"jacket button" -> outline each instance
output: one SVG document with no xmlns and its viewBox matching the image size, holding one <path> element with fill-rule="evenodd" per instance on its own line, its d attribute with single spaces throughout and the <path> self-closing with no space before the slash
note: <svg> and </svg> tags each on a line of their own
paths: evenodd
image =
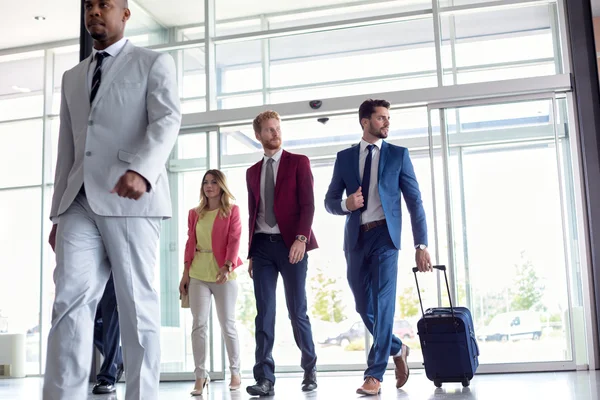
<svg viewBox="0 0 600 400">
<path fill-rule="evenodd" d="M 86 151 L 85 154 L 87 156 L 91 156 L 92 152 L 91 154 L 91 151 Z"/>
</svg>

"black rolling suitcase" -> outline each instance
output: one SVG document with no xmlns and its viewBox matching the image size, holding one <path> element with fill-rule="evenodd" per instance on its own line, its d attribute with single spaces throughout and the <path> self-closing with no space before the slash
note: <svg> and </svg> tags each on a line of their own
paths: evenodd
<svg viewBox="0 0 600 400">
<path fill-rule="evenodd" d="M 434 382 L 436 387 L 441 387 L 443 382 L 460 382 L 465 387 L 469 386 L 479 364 L 478 358 L 479 351 L 474 330 L 471 312 L 466 307 L 453 307 L 448 282 L 445 266 L 434 266 L 433 268 L 443 271 L 451 307 L 429 308 L 424 311 L 416 273 L 419 269 L 413 268 L 423 317 L 417 322 L 417 328 L 422 350 L 425 370 L 427 378 Z"/>
</svg>

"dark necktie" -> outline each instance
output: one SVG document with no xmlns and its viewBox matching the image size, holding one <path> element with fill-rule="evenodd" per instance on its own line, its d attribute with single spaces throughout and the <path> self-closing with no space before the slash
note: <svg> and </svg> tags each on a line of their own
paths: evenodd
<svg viewBox="0 0 600 400">
<path fill-rule="evenodd" d="M 105 52 L 97 52 L 96 55 L 96 65 L 94 71 L 92 80 L 92 84 L 90 96 L 90 104 L 92 103 L 96 95 L 101 82 L 101 78 L 102 72 L 101 68 L 103 60 L 110 55 Z"/>
<path fill-rule="evenodd" d="M 265 206 L 265 221 L 270 227 L 274 227 L 276 224 L 276 220 L 274 212 L 274 189 L 275 185 L 274 176 L 274 170 L 273 166 L 274 160 L 271 158 L 269 158 L 266 165 L 265 174 L 265 188 L 264 192 Z"/>
<path fill-rule="evenodd" d="M 365 161 L 362 182 L 362 191 L 364 199 L 364 206 L 360 209 L 361 213 L 367 210 L 370 181 L 372 158 L 372 150 L 374 146 L 372 143 L 367 146 L 368 154 Z"/>
</svg>

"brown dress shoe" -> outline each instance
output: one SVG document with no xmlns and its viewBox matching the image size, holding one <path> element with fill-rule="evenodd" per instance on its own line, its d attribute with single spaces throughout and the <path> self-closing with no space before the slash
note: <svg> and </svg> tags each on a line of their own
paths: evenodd
<svg viewBox="0 0 600 400">
<path fill-rule="evenodd" d="M 403 344 L 402 347 L 401 355 L 393 358 L 395 366 L 396 387 L 399 388 L 403 387 L 406 383 L 408 379 L 409 375 L 409 370 L 407 361 L 410 351 L 409 347 Z"/>
<path fill-rule="evenodd" d="M 356 392 L 357 394 L 368 395 L 376 395 L 380 393 L 380 388 L 381 384 L 380 381 L 373 377 L 369 376 L 367 376 L 362 386 L 358 388 Z"/>
</svg>

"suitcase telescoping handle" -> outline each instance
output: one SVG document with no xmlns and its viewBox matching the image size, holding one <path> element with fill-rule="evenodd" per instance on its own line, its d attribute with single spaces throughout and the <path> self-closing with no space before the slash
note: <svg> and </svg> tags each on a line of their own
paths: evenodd
<svg viewBox="0 0 600 400">
<path fill-rule="evenodd" d="M 444 276 L 448 294 L 449 301 L 453 319 L 455 318 L 449 286 L 446 270 L 446 265 L 435 265 L 431 268 L 437 269 L 444 272 Z M 417 277 L 418 267 L 414 267 L 412 270 L 414 274 L 416 283 L 419 300 L 421 309 L 423 316 L 425 316 L 423 306 L 422 300 L 421 296 Z"/>
</svg>

